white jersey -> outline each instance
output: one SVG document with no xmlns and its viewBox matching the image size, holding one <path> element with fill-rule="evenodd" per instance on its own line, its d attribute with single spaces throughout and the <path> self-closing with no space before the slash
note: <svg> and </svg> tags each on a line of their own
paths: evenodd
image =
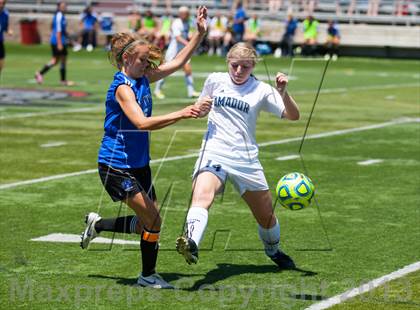
<svg viewBox="0 0 420 310">
<path fill-rule="evenodd" d="M 258 155 L 258 147 L 255 136 L 257 118 L 261 110 L 263 110 L 274 114 L 281 118 L 285 109 L 283 101 L 278 91 L 269 85 L 256 79 L 254 76 L 250 76 L 247 82 L 241 85 L 237 85 L 233 83 L 228 73 L 211 73 L 205 83 L 200 97 L 208 96 L 213 99 L 213 105 L 208 117 L 208 131 L 204 137 L 202 147 L 202 151 L 205 144 L 205 154 L 209 156 L 215 156 L 239 165 L 259 164 Z"/>
<path fill-rule="evenodd" d="M 180 18 L 176 18 L 173 22 L 171 26 L 171 30 L 170 41 L 166 54 L 165 60 L 168 61 L 172 60 L 177 54 L 179 51 L 183 49 L 184 45 L 181 43 L 177 41 L 176 37 L 181 36 L 186 40 L 188 41 L 189 40 L 189 36 L 190 20 L 183 22 Z"/>
</svg>

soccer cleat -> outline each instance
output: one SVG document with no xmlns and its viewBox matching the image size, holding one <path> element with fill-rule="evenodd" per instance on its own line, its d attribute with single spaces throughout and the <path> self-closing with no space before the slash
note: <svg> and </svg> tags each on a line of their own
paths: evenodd
<svg viewBox="0 0 420 310">
<path fill-rule="evenodd" d="M 88 44 L 90 45 L 87 45 L 86 49 L 88 52 L 92 52 L 93 50 L 94 49 L 92 44 Z"/>
<path fill-rule="evenodd" d="M 294 269 L 297 267 L 296 266 L 293 260 L 287 255 L 279 250 L 272 256 L 270 256 L 271 260 L 275 263 L 277 264 L 280 269 Z"/>
<path fill-rule="evenodd" d="M 176 248 L 177 252 L 184 256 L 185 260 L 189 264 L 193 263 L 196 264 L 198 260 L 198 248 L 196 244 L 192 239 L 182 236 L 177 238 L 176 243 Z"/>
<path fill-rule="evenodd" d="M 42 84 L 43 82 L 43 77 L 40 73 L 40 72 L 37 71 L 35 74 L 35 79 L 38 84 Z"/>
<path fill-rule="evenodd" d="M 161 100 L 164 99 L 165 99 L 165 95 L 160 91 L 154 91 L 154 94 L 156 98 Z"/>
<path fill-rule="evenodd" d="M 194 92 L 192 92 L 188 94 L 188 98 L 198 98 L 200 96 L 200 92 L 192 91 Z"/>
<path fill-rule="evenodd" d="M 174 289 L 174 287 L 163 279 L 158 273 L 155 273 L 151 275 L 146 277 L 142 275 L 140 275 L 137 281 L 137 284 L 143 287 L 149 287 L 157 289 Z"/>
<path fill-rule="evenodd" d="M 83 47 L 79 44 L 75 44 L 73 47 L 73 51 L 76 52 L 80 51 L 82 48 Z"/>
<path fill-rule="evenodd" d="M 62 81 L 61 80 L 61 85 L 66 86 L 73 86 L 76 84 L 72 81 L 66 80 Z"/>
<path fill-rule="evenodd" d="M 87 249 L 87 248 L 89 244 L 93 239 L 97 237 L 98 234 L 95 229 L 95 225 L 101 218 L 98 213 L 90 212 L 85 218 L 86 227 L 84 231 L 81 235 L 81 240 L 80 245 L 82 249 Z"/>
</svg>

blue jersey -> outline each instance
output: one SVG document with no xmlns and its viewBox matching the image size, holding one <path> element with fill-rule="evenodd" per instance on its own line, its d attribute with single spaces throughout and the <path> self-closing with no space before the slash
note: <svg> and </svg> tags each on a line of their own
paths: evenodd
<svg viewBox="0 0 420 310">
<path fill-rule="evenodd" d="M 115 96 L 117 88 L 121 85 L 128 85 L 133 90 L 138 104 L 146 117 L 150 117 L 152 113 L 152 98 L 148 78 L 142 77 L 136 80 L 130 78 L 121 72 L 117 72 L 114 76 L 114 79 L 108 90 L 106 100 L 106 115 L 104 125 L 104 134 L 101 146 L 99 151 L 98 162 L 116 168 L 140 168 L 148 165 L 150 160 L 149 149 L 149 133 L 145 131 L 139 131 L 130 121 L 123 111 Z"/>
<path fill-rule="evenodd" d="M 5 9 L 3 9 L 0 13 L 0 42 L 3 42 L 4 40 L 4 32 L 8 31 L 9 21 L 9 14 L 7 10 Z"/>
<path fill-rule="evenodd" d="M 61 41 L 63 45 L 66 44 L 66 39 L 67 35 L 66 31 L 67 23 L 66 19 L 63 13 L 59 11 L 57 11 L 54 15 L 52 23 L 52 31 L 50 39 L 50 43 L 53 45 L 57 45 L 57 33 L 61 32 Z"/>
<path fill-rule="evenodd" d="M 112 17 L 106 16 L 105 16 L 101 18 L 100 22 L 101 30 L 105 32 L 111 32 L 113 27 L 113 21 Z"/>
<path fill-rule="evenodd" d="M 233 31 L 236 33 L 244 33 L 245 29 L 245 26 L 244 21 L 239 22 L 239 19 L 247 19 L 247 17 L 244 9 L 240 8 L 236 11 L 234 18 Z"/>
<path fill-rule="evenodd" d="M 286 28 L 285 33 L 284 35 L 289 37 L 293 37 L 298 26 L 298 20 L 293 18 L 290 20 L 286 21 Z"/>
<path fill-rule="evenodd" d="M 83 22 L 83 29 L 86 30 L 93 30 L 95 25 L 97 21 L 97 18 L 95 14 L 89 13 L 83 13 L 81 17 L 81 21 Z"/>
<path fill-rule="evenodd" d="M 327 32 L 329 36 L 336 37 L 340 37 L 339 28 L 338 30 L 338 25 L 335 23 L 334 23 L 328 27 Z"/>
</svg>

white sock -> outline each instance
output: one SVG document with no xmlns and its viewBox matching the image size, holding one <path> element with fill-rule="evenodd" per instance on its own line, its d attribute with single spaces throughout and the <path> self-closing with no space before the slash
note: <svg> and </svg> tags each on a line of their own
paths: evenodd
<svg viewBox="0 0 420 310">
<path fill-rule="evenodd" d="M 268 229 L 264 228 L 260 225 L 258 226 L 258 230 L 259 236 L 264 245 L 265 252 L 268 256 L 272 256 L 277 252 L 280 240 L 280 227 L 279 223 L 276 218 L 276 224 L 272 227 Z"/>
<path fill-rule="evenodd" d="M 202 238 L 207 225 L 208 219 L 208 211 L 207 209 L 195 206 L 192 206 L 189 210 L 187 216 L 187 220 L 186 224 L 187 226 L 187 237 L 193 239 L 197 246 L 198 246 Z"/>
<path fill-rule="evenodd" d="M 194 92 L 193 79 L 192 75 L 185 75 L 185 82 L 187 86 L 188 95 L 191 96 L 193 93 Z"/>
<path fill-rule="evenodd" d="M 156 92 L 159 92 L 162 87 L 164 83 L 164 79 L 160 79 L 162 80 L 158 80 L 156 83 L 154 92 L 155 91 Z"/>
</svg>

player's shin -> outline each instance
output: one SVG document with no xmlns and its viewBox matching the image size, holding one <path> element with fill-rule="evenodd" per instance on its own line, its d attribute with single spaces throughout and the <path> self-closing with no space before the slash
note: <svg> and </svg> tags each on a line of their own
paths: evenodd
<svg viewBox="0 0 420 310">
<path fill-rule="evenodd" d="M 155 273 L 155 270 L 159 246 L 158 243 L 160 232 L 158 231 L 152 231 L 144 229 L 142 236 L 140 245 L 142 258 L 142 276 L 147 277 Z"/>
<path fill-rule="evenodd" d="M 194 241 L 197 246 L 198 246 L 204 234 L 207 225 L 208 219 L 208 210 L 204 208 L 197 206 L 192 206 L 189 210 L 187 216 L 186 227 L 187 231 L 186 232 L 186 236 Z"/>
<path fill-rule="evenodd" d="M 130 234 L 131 233 L 139 233 L 137 228 L 139 220 L 138 220 L 137 216 L 128 216 L 124 217 L 112 218 L 106 219 L 102 219 L 95 224 L 95 229 L 98 234 L 102 231 L 107 231 Z"/>
<path fill-rule="evenodd" d="M 278 221 L 276 218 L 276 222 L 274 226 L 270 228 L 264 228 L 260 225 L 258 226 L 258 230 L 259 236 L 264 245 L 265 253 L 270 257 L 274 255 L 278 250 L 280 239 L 280 226 Z"/>
</svg>

